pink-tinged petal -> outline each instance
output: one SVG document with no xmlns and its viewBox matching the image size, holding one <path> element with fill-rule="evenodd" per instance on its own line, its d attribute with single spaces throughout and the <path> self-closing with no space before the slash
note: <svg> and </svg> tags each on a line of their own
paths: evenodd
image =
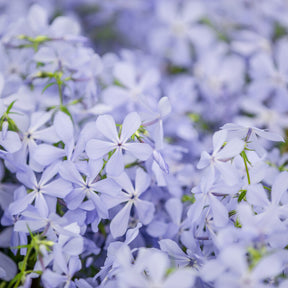
<svg viewBox="0 0 288 288">
<path fill-rule="evenodd" d="M 54 125 L 56 132 L 60 138 L 61 139 L 62 139 L 64 143 L 70 142 L 74 135 L 74 129 L 73 124 L 69 116 L 66 114 L 60 111 L 56 114 L 54 121 Z"/>
<path fill-rule="evenodd" d="M 62 157 L 66 156 L 66 154 L 64 150 L 47 144 L 40 144 L 36 149 L 34 155 L 34 159 L 37 159 L 37 162 L 42 165 L 47 166 L 51 164 L 55 161 Z"/>
<path fill-rule="evenodd" d="M 60 178 L 59 178 L 43 187 L 43 193 L 44 193 L 50 196 L 61 198 L 63 198 L 70 193 L 73 188 L 72 184 L 71 183 Z"/>
<path fill-rule="evenodd" d="M 7 133 L 5 139 L 2 139 L 2 137 L 0 137 L 0 145 L 4 147 L 4 149 L 10 153 L 18 152 L 17 151 L 21 149 L 22 144 L 18 135 L 18 134 L 12 131 L 7 131 Z"/>
<path fill-rule="evenodd" d="M 9 211 L 12 215 L 16 215 L 20 213 L 26 209 L 28 205 L 32 203 L 36 196 L 36 192 L 32 192 L 28 194 L 23 198 L 19 199 L 15 201 L 10 204 L 8 209 Z"/>
<path fill-rule="evenodd" d="M 125 118 L 123 122 L 120 139 L 121 143 L 125 143 L 137 130 L 140 126 L 141 124 L 141 120 L 139 114 L 136 112 L 130 112 Z"/>
<path fill-rule="evenodd" d="M 149 144 L 143 143 L 126 143 L 124 147 L 128 151 L 136 158 L 142 161 L 146 161 L 152 154 L 153 150 Z"/>
<path fill-rule="evenodd" d="M 114 75 L 115 77 L 120 83 L 128 88 L 132 88 L 135 86 L 136 82 L 136 75 L 134 67 L 130 64 L 126 63 L 117 63 L 114 70 Z"/>
<path fill-rule="evenodd" d="M 96 122 L 96 126 L 97 128 L 101 133 L 104 136 L 110 141 L 114 143 L 118 143 L 119 141 L 118 133 L 116 128 L 116 124 L 113 117 L 110 115 L 101 115 L 97 118 Z"/>
<path fill-rule="evenodd" d="M 135 187 L 135 191 L 138 196 L 139 196 L 148 189 L 149 185 L 150 185 L 151 179 L 149 175 L 142 170 L 144 169 L 139 168 L 136 170 Z"/>
<path fill-rule="evenodd" d="M 133 204 L 131 203 L 133 202 L 128 202 L 117 214 L 112 220 L 110 226 L 111 233 L 114 239 L 121 236 L 124 235 L 128 227 L 128 224 L 130 216 L 130 212 Z"/>
<path fill-rule="evenodd" d="M 226 140 L 227 136 L 227 131 L 225 130 L 222 130 L 215 132 L 213 136 L 213 154 L 217 153 L 220 149 Z"/>
<path fill-rule="evenodd" d="M 82 177 L 79 172 L 76 168 L 74 163 L 71 161 L 65 161 L 60 165 L 59 172 L 60 176 L 64 179 L 73 183 L 75 183 L 80 186 L 84 185 L 84 182 Z"/>
<path fill-rule="evenodd" d="M 279 205 L 279 203 L 283 194 L 288 188 L 288 172 L 284 171 L 279 174 L 275 180 L 272 186 L 271 195 L 272 204 L 277 205 Z"/>
<path fill-rule="evenodd" d="M 89 158 L 93 159 L 91 160 L 96 160 L 101 158 L 105 155 L 107 154 L 114 149 L 115 149 L 115 144 L 105 141 L 93 139 L 89 140 L 86 146 L 86 152 Z"/>
<path fill-rule="evenodd" d="M 149 224 L 152 220 L 154 215 L 155 209 L 154 205 L 151 203 L 147 201 L 139 199 L 138 199 L 134 201 L 134 204 L 136 208 L 138 216 L 139 216 L 139 220 L 145 225 Z"/>
<path fill-rule="evenodd" d="M 111 157 L 106 165 L 106 169 L 107 173 L 111 176 L 119 176 L 124 170 L 124 161 L 122 151 L 119 149 L 117 149 L 113 155 Z"/>
</svg>

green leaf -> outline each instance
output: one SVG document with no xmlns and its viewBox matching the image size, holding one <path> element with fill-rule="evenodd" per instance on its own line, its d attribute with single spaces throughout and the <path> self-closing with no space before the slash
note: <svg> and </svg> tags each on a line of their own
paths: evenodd
<svg viewBox="0 0 288 288">
<path fill-rule="evenodd" d="M 236 215 L 237 211 L 236 213 L 236 210 L 232 210 L 230 211 L 229 212 L 229 217 L 234 216 L 232 215 Z"/>
<path fill-rule="evenodd" d="M 238 203 L 239 203 L 244 199 L 245 201 L 244 197 L 245 198 L 247 191 L 248 190 L 242 190 L 242 191 L 239 196 L 238 199 Z"/>
<path fill-rule="evenodd" d="M 18 132 L 19 130 L 15 122 L 10 118 L 8 118 L 7 120 L 8 122 L 10 132 L 11 131 L 13 131 Z"/>
<path fill-rule="evenodd" d="M 19 271 L 20 270 L 22 270 L 24 263 L 25 265 L 24 261 L 20 261 L 18 264 Z"/>
<path fill-rule="evenodd" d="M 53 83 L 48 83 L 43 89 L 41 94 L 42 94 L 50 87 L 54 85 L 58 85 L 57 84 L 56 82 L 51 82 Z"/>
<path fill-rule="evenodd" d="M 194 194 L 190 194 L 192 195 L 183 195 L 181 199 L 182 202 L 189 202 L 193 204 L 193 202 L 194 204 L 196 200 Z"/>
<path fill-rule="evenodd" d="M 73 123 L 73 119 L 72 116 L 70 112 L 66 106 L 60 105 L 59 109 L 70 117 Z"/>
<path fill-rule="evenodd" d="M 8 107 L 6 111 L 7 114 L 9 114 L 9 113 L 12 108 L 14 104 L 17 100 L 17 99 L 13 101 L 12 101 Z"/>
<path fill-rule="evenodd" d="M 234 224 L 235 227 L 238 228 L 242 228 L 242 227 L 241 223 L 240 223 L 238 218 L 237 218 Z"/>
</svg>

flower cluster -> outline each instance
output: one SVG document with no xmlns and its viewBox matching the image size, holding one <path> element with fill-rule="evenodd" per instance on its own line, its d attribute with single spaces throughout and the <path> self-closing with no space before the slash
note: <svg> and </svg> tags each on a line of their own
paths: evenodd
<svg viewBox="0 0 288 288">
<path fill-rule="evenodd" d="M 1 287 L 86 288 L 153 288 L 194 288 L 288 287 L 288 146 L 285 141 L 288 133 L 288 21 L 288 5 L 286 1 L 206 0 L 111 0 L 11 1 L 0 2 L 3 16 L 0 20 L 0 268 Z"/>
</svg>

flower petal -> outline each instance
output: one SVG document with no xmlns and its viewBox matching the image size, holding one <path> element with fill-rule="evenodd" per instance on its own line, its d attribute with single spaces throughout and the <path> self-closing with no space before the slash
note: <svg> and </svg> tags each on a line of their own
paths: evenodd
<svg viewBox="0 0 288 288">
<path fill-rule="evenodd" d="M 127 203 L 118 213 L 112 220 L 110 226 L 111 233 L 114 239 L 121 236 L 124 235 L 128 227 L 128 223 L 130 216 L 130 212 L 133 204 L 131 203 L 133 202 L 127 202 Z"/>
<path fill-rule="evenodd" d="M 115 148 L 113 143 L 105 141 L 93 139 L 92 139 L 87 143 L 86 148 L 86 152 L 89 158 L 93 159 L 94 160 L 101 158 Z"/>
<path fill-rule="evenodd" d="M 140 126 L 141 124 L 141 120 L 139 114 L 136 112 L 130 112 L 125 118 L 123 122 L 121 134 L 120 139 L 121 143 L 125 143 L 137 130 Z"/>
<path fill-rule="evenodd" d="M 113 176 L 117 176 L 121 174 L 124 170 L 124 161 L 122 152 L 120 149 L 116 149 L 115 153 L 112 155 L 106 166 L 106 170 L 109 175 Z"/>
<path fill-rule="evenodd" d="M 151 155 L 153 151 L 150 145 L 145 143 L 126 143 L 124 147 L 129 152 L 136 158 L 142 161 L 146 161 Z"/>
<path fill-rule="evenodd" d="M 120 142 L 118 141 L 119 139 L 116 127 L 116 124 L 113 117 L 110 115 L 101 115 L 97 118 L 96 122 L 96 126 L 97 128 L 101 133 L 104 136 L 109 140 L 115 143 L 116 143 Z"/>
</svg>

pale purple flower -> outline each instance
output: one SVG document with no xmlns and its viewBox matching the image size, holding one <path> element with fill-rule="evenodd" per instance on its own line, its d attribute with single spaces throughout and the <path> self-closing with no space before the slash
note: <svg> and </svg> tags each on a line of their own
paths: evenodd
<svg viewBox="0 0 288 288">
<path fill-rule="evenodd" d="M 105 204 L 102 200 L 97 193 L 111 193 L 116 192 L 120 190 L 120 188 L 113 180 L 108 178 L 103 180 L 97 181 L 97 177 L 103 165 L 101 160 L 96 161 L 90 160 L 86 167 L 84 167 L 86 171 L 85 180 L 80 173 L 73 162 L 69 161 L 64 161 L 60 167 L 59 172 L 60 176 L 73 184 L 73 188 L 69 194 L 64 198 L 67 203 L 67 207 L 72 210 L 78 208 L 83 201 L 85 197 L 91 200 L 94 205 L 97 212 L 101 218 L 108 218 L 108 211 Z"/>
<path fill-rule="evenodd" d="M 200 160 L 197 165 L 198 169 L 205 169 L 206 180 L 209 184 L 207 186 L 212 185 L 215 179 L 215 174 L 217 170 L 222 177 L 225 182 L 229 185 L 234 185 L 239 181 L 239 177 L 235 168 L 231 165 L 230 161 L 236 156 L 242 152 L 244 148 L 244 141 L 236 138 L 226 141 L 228 134 L 226 130 L 222 130 L 217 132 L 213 136 L 213 152 L 210 156 L 206 151 L 202 152 Z M 223 144 L 227 141 L 227 144 Z"/>
<path fill-rule="evenodd" d="M 150 223 L 153 217 L 154 211 L 155 209 L 153 204 L 148 201 L 140 199 L 141 195 L 148 189 L 151 180 L 148 174 L 144 172 L 141 168 L 136 169 L 135 185 L 133 185 L 130 179 L 126 173 L 122 173 L 120 176 L 114 177 L 115 181 L 122 187 L 123 191 L 116 193 L 112 191 L 108 194 L 103 195 L 103 199 L 104 198 L 108 207 L 111 208 L 121 203 L 125 203 L 124 207 L 115 215 L 111 222 L 110 227 L 111 233 L 114 238 L 124 235 L 128 227 L 128 223 L 130 218 L 131 211 L 133 206 L 135 207 L 136 213 L 139 220 L 142 224 L 146 225 Z"/>
<path fill-rule="evenodd" d="M 71 184 L 68 182 L 60 178 L 53 180 L 58 171 L 57 165 L 55 165 L 47 168 L 43 173 L 40 179 L 37 180 L 36 176 L 30 167 L 26 167 L 26 171 L 19 171 L 17 174 L 17 178 L 28 188 L 32 190 L 31 192 L 27 194 L 24 198 L 21 198 L 13 202 L 9 205 L 9 210 L 11 214 L 16 215 L 20 213 L 25 210 L 28 205 L 35 202 L 35 206 L 44 217 L 48 215 L 48 211 L 53 212 L 55 208 L 56 202 L 56 196 L 63 199 L 71 190 Z"/>
<path fill-rule="evenodd" d="M 109 175 L 119 175 L 124 171 L 124 166 L 123 151 L 131 153 L 136 159 L 143 161 L 147 160 L 150 156 L 152 152 L 152 148 L 148 144 L 144 143 L 130 142 L 130 138 L 137 130 L 141 126 L 141 121 L 139 116 L 136 112 L 132 112 L 127 115 L 124 120 L 120 136 L 119 136 L 117 131 L 115 122 L 112 116 L 108 115 L 99 116 L 96 121 L 96 126 L 99 132 L 103 135 L 105 140 L 92 139 L 87 143 L 86 150 L 88 157 L 94 160 L 101 159 L 107 154 L 112 151 L 115 151 L 111 157 L 108 161 L 106 166 L 106 170 Z"/>
</svg>

